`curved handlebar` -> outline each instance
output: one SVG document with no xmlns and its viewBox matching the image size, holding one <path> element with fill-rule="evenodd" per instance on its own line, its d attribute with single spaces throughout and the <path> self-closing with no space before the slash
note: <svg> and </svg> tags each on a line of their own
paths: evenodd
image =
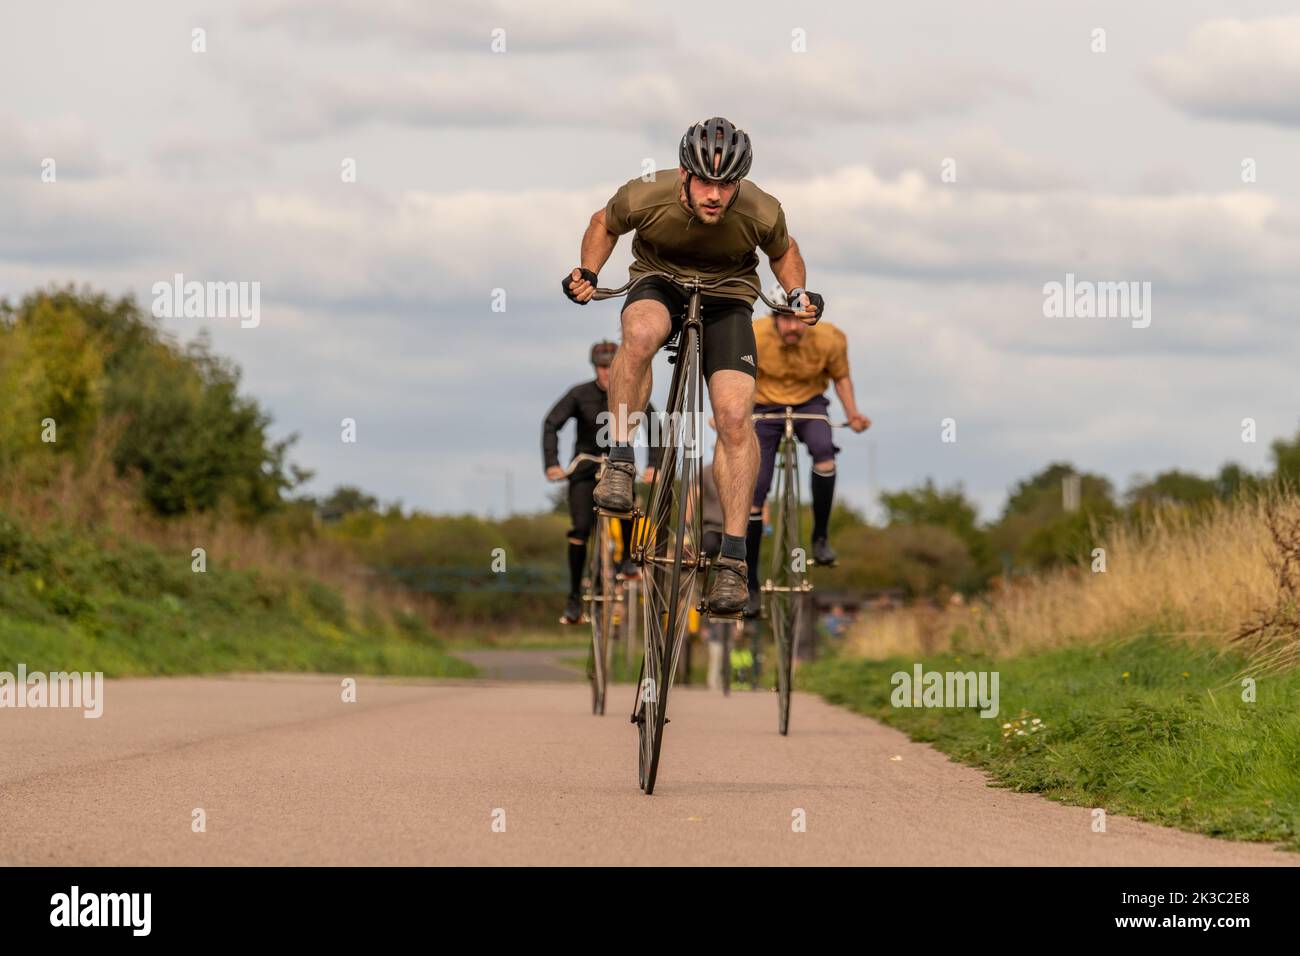
<svg viewBox="0 0 1300 956">
<path fill-rule="evenodd" d="M 605 460 L 602 456 L 592 455 L 588 453 L 579 453 L 573 458 L 565 469 L 564 473 L 560 478 L 550 479 L 553 483 L 557 483 L 571 476 L 578 466 L 585 462 L 591 462 L 599 464 Z"/>
<path fill-rule="evenodd" d="M 632 278 L 624 285 L 616 289 L 596 288 L 592 301 L 611 298 L 626 294 L 634 285 L 651 277 L 661 277 L 682 287 L 690 293 L 697 290 L 702 293 L 730 286 L 742 285 L 755 292 L 762 301 L 777 314 L 794 315 L 801 311 L 775 302 L 768 298 L 758 284 L 747 279 L 739 278 L 708 279 L 700 277 L 685 278 L 664 272 L 647 272 Z"/>
<path fill-rule="evenodd" d="M 776 420 L 783 421 L 787 419 L 798 420 L 823 420 L 833 428 L 850 427 L 850 422 L 846 421 L 838 422 L 832 422 L 828 416 L 815 414 L 799 413 L 770 413 L 756 413 L 752 415 L 752 420 Z"/>
</svg>

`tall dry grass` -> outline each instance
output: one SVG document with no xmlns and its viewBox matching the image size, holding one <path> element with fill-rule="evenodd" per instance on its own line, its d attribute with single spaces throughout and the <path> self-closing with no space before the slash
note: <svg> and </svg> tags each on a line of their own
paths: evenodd
<svg viewBox="0 0 1300 956">
<path fill-rule="evenodd" d="M 1098 532 L 1097 546 L 1105 550 L 1105 573 L 1093 572 L 1090 567 L 1073 567 L 1014 581 L 969 604 L 937 609 L 919 607 L 865 615 L 849 633 L 848 652 L 874 658 L 896 655 L 926 655 L 958 648 L 1001 656 L 1156 634 L 1224 648 L 1237 645 L 1275 666 L 1294 666 L 1300 646 L 1300 618 L 1295 607 L 1300 585 L 1300 499 L 1276 489 L 1267 495 L 1218 504 L 1197 512 L 1172 508 L 1156 511 L 1137 524 L 1117 524 Z"/>
<path fill-rule="evenodd" d="M 243 570 L 255 569 L 269 574 L 302 573 L 332 587 L 341 594 L 351 612 L 367 607 L 386 616 L 393 611 L 417 614 L 436 625 L 439 611 L 434 600 L 385 583 L 359 561 L 344 543 L 306 529 L 292 527 L 272 519 L 253 524 L 222 511 L 163 518 L 145 505 L 134 477 L 118 475 L 111 456 L 118 436 L 114 427 L 101 427 L 78 456 L 49 455 L 11 463 L 0 479 L 0 508 L 37 532 L 58 526 L 95 533 L 107 548 L 118 539 L 149 544 L 188 563 L 193 548 L 203 547 L 209 562 Z"/>
</svg>

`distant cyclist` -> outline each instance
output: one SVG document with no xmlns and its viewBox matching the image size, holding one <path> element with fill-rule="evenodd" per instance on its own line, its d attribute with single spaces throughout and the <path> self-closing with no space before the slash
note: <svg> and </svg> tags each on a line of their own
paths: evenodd
<svg viewBox="0 0 1300 956">
<path fill-rule="evenodd" d="M 609 386 L 610 366 L 617 350 L 615 342 L 601 341 L 592 346 L 590 358 L 595 370 L 596 379 L 573 386 L 549 411 L 543 423 L 542 444 L 545 471 L 548 479 L 557 481 L 565 477 L 566 468 L 560 467 L 558 453 L 558 433 L 571 418 L 577 422 L 573 457 L 583 453 L 598 456 L 604 451 L 596 440 L 602 423 L 597 418 L 607 414 L 606 392 Z M 567 533 L 570 588 L 561 623 L 577 624 L 582 618 L 581 581 L 587 558 L 588 541 L 594 526 L 593 491 L 596 485 L 597 464 L 585 461 L 577 464 L 569 477 L 568 499 L 572 526 Z M 631 540 L 631 519 L 624 519 L 622 525 L 623 556 L 619 572 L 626 577 L 634 577 L 638 571 L 630 559 L 628 545 Z M 647 468 L 644 478 L 647 482 L 653 479 L 653 468 Z M 652 461 L 663 450 L 651 451 Z M 647 415 L 653 414 L 652 406 L 646 405 Z"/>
<path fill-rule="evenodd" d="M 852 431 L 861 432 L 871 425 L 870 419 L 858 412 L 848 362 L 846 337 L 837 327 L 825 321 L 810 327 L 795 317 L 769 315 L 754 322 L 758 361 L 755 413 L 780 412 L 791 405 L 796 413 L 827 415 L 830 400 L 823 394 L 829 381 L 833 383 Z M 807 419 L 794 422 L 795 435 L 807 448 L 813 462 L 811 480 L 813 522 L 812 559 L 819 565 L 833 565 L 837 557 L 828 542 L 828 521 L 831 513 L 836 474 L 835 456 L 840 449 L 833 443 L 831 427 L 827 422 Z M 757 558 L 763 533 L 762 511 L 772 480 L 777 449 L 784 431 L 784 422 L 770 419 L 756 422 L 760 460 L 748 525 L 748 553 Z M 749 568 L 749 613 L 756 613 L 759 605 L 758 560 L 751 560 Z"/>
<path fill-rule="evenodd" d="M 649 180 L 637 177 L 620 187 L 604 208 L 594 213 L 581 243 L 581 265 L 562 280 L 566 295 L 582 305 L 592 300 L 600 271 L 623 233 L 634 231 L 632 277 L 652 272 L 708 279 L 738 278 L 757 285 L 758 248 L 766 254 L 774 274 L 799 308 L 798 319 L 815 324 L 824 309 L 822 296 L 804 290 L 805 265 L 778 201 L 745 178 L 753 162 L 749 135 L 720 116 L 690 126 L 679 142 L 679 168 L 656 171 Z M 717 290 L 702 296 L 704 373 L 718 431 L 715 472 L 722 501 L 724 528 L 714 581 L 705 600 L 709 611 L 726 616 L 743 610 L 747 601 L 746 517 L 759 462 L 751 417 L 756 359 L 752 314 L 756 293 L 738 288 Z M 600 506 L 613 514 L 632 511 L 635 467 L 627 429 L 626 414 L 643 406 L 652 390 L 651 360 L 673 333 L 681 328 L 689 295 L 678 286 L 656 276 L 636 284 L 622 308 L 622 344 L 612 369 L 608 404 L 615 423 L 608 463 L 594 497 Z"/>
</svg>

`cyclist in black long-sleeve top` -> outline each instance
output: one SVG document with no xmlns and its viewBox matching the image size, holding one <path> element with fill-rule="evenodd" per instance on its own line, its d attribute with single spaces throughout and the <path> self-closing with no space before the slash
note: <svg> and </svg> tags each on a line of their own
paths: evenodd
<svg viewBox="0 0 1300 956">
<path fill-rule="evenodd" d="M 603 341 L 592 346 L 591 361 L 595 369 L 596 379 L 576 385 L 566 392 L 551 409 L 544 420 L 542 434 L 542 450 L 547 479 L 557 481 L 566 476 L 566 469 L 559 464 L 559 432 L 571 418 L 577 423 L 573 455 L 586 454 L 602 456 L 609 450 L 601 444 L 601 432 L 608 432 L 608 387 L 610 366 L 617 349 L 615 342 Z M 595 462 L 584 461 L 577 464 L 569 475 L 569 506 L 572 525 L 567 534 L 570 588 L 561 622 L 569 625 L 581 621 L 581 578 L 586 565 L 588 541 L 594 526 L 593 492 L 596 484 L 597 466 Z M 638 571 L 628 555 L 628 544 L 632 539 L 632 519 L 620 519 L 624 551 L 619 573 L 626 577 L 634 577 Z M 662 455 L 663 447 L 651 448 L 650 460 L 656 463 Z M 652 464 L 643 475 L 645 482 L 653 481 L 654 472 Z M 647 405 L 645 412 L 647 417 L 654 414 L 653 406 Z"/>
</svg>

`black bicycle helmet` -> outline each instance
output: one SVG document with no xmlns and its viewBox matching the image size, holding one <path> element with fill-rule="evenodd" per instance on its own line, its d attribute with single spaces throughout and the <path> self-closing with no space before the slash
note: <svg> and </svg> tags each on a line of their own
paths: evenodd
<svg viewBox="0 0 1300 956">
<path fill-rule="evenodd" d="M 590 359 L 593 366 L 601 367 L 611 365 L 617 349 L 616 343 L 607 340 L 603 340 L 591 346 Z"/>
<path fill-rule="evenodd" d="M 749 135 L 722 117 L 713 117 L 690 127 L 682 137 L 679 152 L 680 164 L 689 174 L 711 182 L 730 182 L 742 180 L 749 172 L 752 162 L 752 150 Z"/>
</svg>

